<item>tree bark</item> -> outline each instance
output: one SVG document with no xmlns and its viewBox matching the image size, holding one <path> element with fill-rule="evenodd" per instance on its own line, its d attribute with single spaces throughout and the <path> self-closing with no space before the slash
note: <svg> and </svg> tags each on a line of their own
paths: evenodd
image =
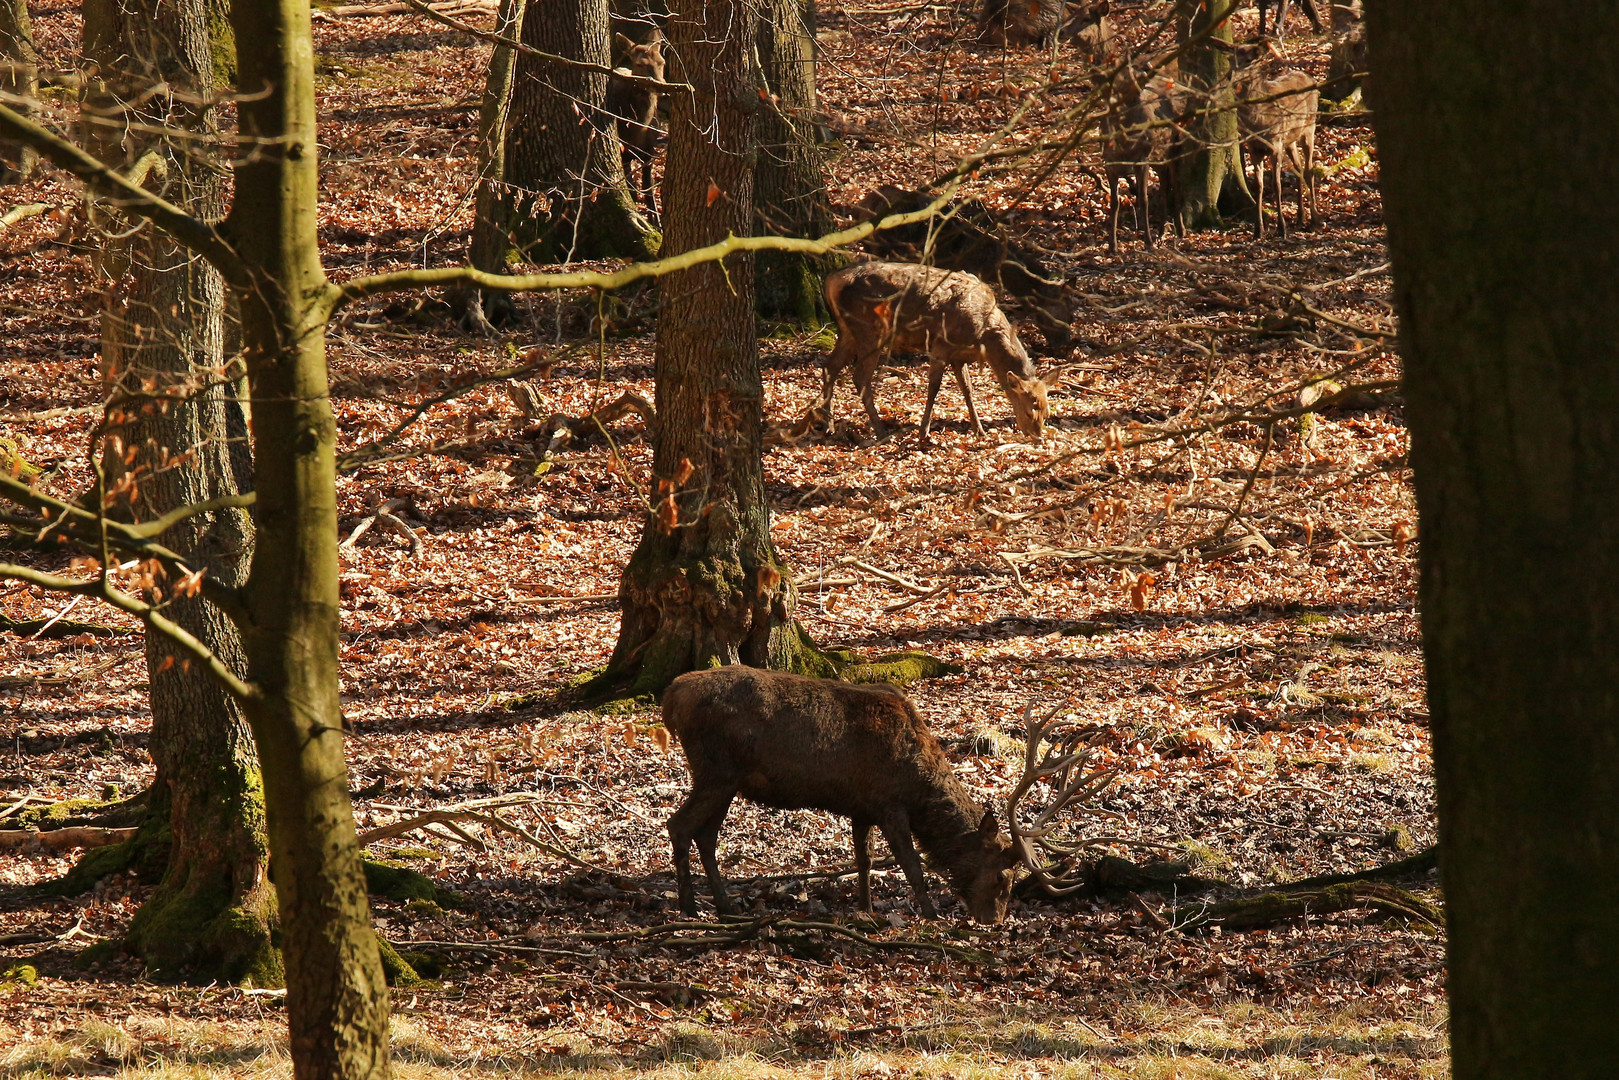
<svg viewBox="0 0 1619 1080">
<path fill-rule="evenodd" d="M 767 0 L 759 20 L 758 52 L 770 98 L 757 117 L 757 155 L 755 173 L 757 234 L 818 238 L 835 228 L 822 170 L 822 154 L 815 140 L 816 78 L 815 14 L 813 0 Z M 762 252 L 757 255 L 756 282 L 759 314 L 808 324 L 824 322 L 827 315 L 823 290 L 824 275 L 842 262 L 838 258 L 781 252 Z"/>
<path fill-rule="evenodd" d="M 1619 516 L 1612 493 L 1619 454 L 1619 379 L 1613 321 L 1619 300 L 1610 239 L 1619 234 L 1619 164 L 1608 136 L 1619 128 L 1619 8 L 1560 0 L 1488 0 L 1466 5 L 1367 0 L 1368 38 L 1377 79 L 1376 119 L 1421 526 L 1421 608 L 1440 820 L 1440 865 L 1446 899 L 1452 1069 L 1457 1080 L 1609 1077 L 1619 1059 L 1619 936 L 1613 932 L 1611 898 L 1619 885 L 1619 741 L 1615 737 L 1614 687 L 1619 684 Z"/>
<path fill-rule="evenodd" d="M 624 177 L 615 122 L 603 110 L 608 87 L 606 74 L 546 62 L 523 53 L 515 61 L 505 157 L 504 193 L 492 215 L 496 230 L 535 263 L 604 258 L 648 259 L 657 248 L 650 224 L 639 213 Z M 610 62 L 607 0 L 549 0 L 527 5 L 522 22 L 522 41 L 536 49 L 606 67 Z"/>
<path fill-rule="evenodd" d="M 511 244 L 500 209 L 505 180 L 505 154 L 516 54 L 512 48 L 498 45 L 493 48 L 479 115 L 479 164 L 474 221 L 468 252 L 468 265 L 490 273 L 504 273 Z M 487 293 L 471 287 L 454 291 L 453 304 L 465 314 L 468 322 L 478 329 L 487 329 L 493 323 L 506 323 L 515 318 L 517 309 L 508 293 Z M 500 0 L 494 31 L 507 39 L 519 34 L 528 0 Z"/>
<path fill-rule="evenodd" d="M 32 116 L 38 91 L 38 57 L 34 45 L 26 0 L 0 0 L 0 94 L 10 95 L 10 100 L 20 101 L 19 111 Z M 26 179 L 31 173 L 37 160 L 37 153 L 27 146 L 0 141 L 0 185 L 17 183 Z"/>
<path fill-rule="evenodd" d="M 682 672 L 727 663 L 790 669 L 802 658 L 805 642 L 791 615 L 796 594 L 771 542 L 762 468 L 762 385 L 757 358 L 753 256 L 743 253 L 662 278 L 655 361 L 658 422 L 654 441 L 655 505 L 620 584 L 622 626 L 614 656 L 592 692 L 655 695 Z M 748 0 L 678 0 L 669 21 L 672 80 L 691 83 L 697 91 L 674 98 L 662 199 L 668 228 L 664 250 L 673 255 L 746 231 L 753 218 L 753 138 L 760 91 L 750 57 L 755 44 L 755 16 Z"/>
<path fill-rule="evenodd" d="M 1233 40 L 1230 16 L 1236 9 L 1236 0 L 1179 0 L 1180 66 L 1183 79 L 1190 90 L 1195 114 L 1185 125 L 1190 146 L 1176 166 L 1181 218 L 1187 229 L 1216 228 L 1223 224 L 1223 213 L 1234 214 L 1253 206 L 1243 173 L 1239 125 L 1232 85 L 1232 60 L 1229 47 Z M 1225 49 L 1209 41 L 1224 43 Z"/>
<path fill-rule="evenodd" d="M 243 599 L 247 610 L 243 631 L 249 674 L 259 691 L 246 705 L 263 769 L 271 865 L 282 917 L 291 1054 L 297 1080 L 383 1078 L 390 1074 L 388 998 L 376 935 L 373 931 L 348 786 L 339 707 L 339 614 L 334 421 L 329 394 L 324 332 L 338 292 L 321 270 L 318 241 L 317 139 L 309 0 L 262 0 L 231 5 L 240 65 L 239 127 L 244 144 L 255 149 L 235 162 L 235 202 L 223 230 L 250 272 L 240 289 L 241 334 L 251 385 L 258 541 Z"/>
<path fill-rule="evenodd" d="M 282 971 L 271 937 L 276 903 L 266 878 L 267 855 L 259 771 L 243 707 L 222 686 L 187 662 L 164 635 L 146 635 L 152 716 L 151 749 L 157 768 L 144 825 L 122 854 L 126 862 L 156 861 L 164 877 L 131 923 L 124 945 L 159 975 L 280 986 Z M 107 285 L 102 315 L 102 369 L 110 404 L 103 483 L 125 477 L 134 484 L 128 499 L 107 509 L 148 520 L 185 505 L 252 490 L 246 416 L 224 354 L 225 286 L 218 270 L 147 223 L 138 227 L 107 209 L 118 238 L 106 241 L 98 262 Z M 222 218 L 227 185 L 218 171 L 153 132 L 171 129 L 208 137 L 219 134 L 213 109 L 204 103 L 217 86 L 211 9 L 201 0 L 85 4 L 85 54 L 98 70 L 91 128 L 102 159 L 120 170 L 149 154 L 158 157 L 146 175 L 162 175 L 165 196 L 204 221 Z M 205 569 L 212 580 L 233 588 L 243 584 L 253 549 L 253 527 L 246 510 L 228 509 L 189 518 L 165 534 L 165 544 Z M 222 611 L 196 596 L 170 595 L 168 614 L 240 674 L 246 668 L 239 632 Z M 103 852 L 80 865 L 75 884 L 89 885 L 95 868 L 114 869 L 115 857 Z M 180 93 L 157 92 L 160 83 Z"/>
</svg>

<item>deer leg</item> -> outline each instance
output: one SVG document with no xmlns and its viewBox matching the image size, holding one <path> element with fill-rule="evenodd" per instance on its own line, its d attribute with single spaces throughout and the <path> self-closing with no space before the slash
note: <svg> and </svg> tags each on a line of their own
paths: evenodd
<svg viewBox="0 0 1619 1080">
<path fill-rule="evenodd" d="M 879 414 L 875 403 L 876 375 L 882 354 L 878 352 L 861 358 L 856 364 L 854 377 L 874 435 L 879 440 L 886 438 L 888 431 Z"/>
<path fill-rule="evenodd" d="M 1281 238 L 1286 239 L 1288 234 L 1281 182 L 1283 149 L 1278 146 L 1274 150 L 1271 160 L 1272 164 L 1275 193 L 1275 200 L 1278 212 L 1278 231 Z"/>
<path fill-rule="evenodd" d="M 1118 231 L 1121 209 L 1121 202 L 1118 191 L 1118 185 L 1119 177 L 1109 174 L 1110 216 L 1111 220 L 1108 246 L 1110 254 L 1116 255 L 1118 251 Z"/>
<path fill-rule="evenodd" d="M 937 395 L 941 387 L 944 369 L 943 365 L 935 361 L 929 364 L 929 386 L 927 399 L 921 423 L 919 435 L 919 443 L 927 444 L 932 417 Z"/>
<path fill-rule="evenodd" d="M 962 391 L 965 400 L 973 430 L 978 436 L 983 436 L 985 432 L 976 409 L 972 393 L 971 386 L 966 363 L 954 365 L 954 375 Z"/>
<path fill-rule="evenodd" d="M 899 863 L 917 899 L 919 908 L 924 918 L 936 918 L 936 911 L 928 894 L 922 864 L 912 840 L 908 817 L 903 810 L 892 812 L 881 824 L 880 828 L 892 852 Z"/>
<path fill-rule="evenodd" d="M 679 902 L 682 911 L 688 914 L 697 914 L 689 861 L 691 844 L 696 840 L 716 899 L 716 908 L 725 912 L 724 882 L 719 873 L 715 852 L 718 831 L 735 792 L 735 788 L 704 788 L 694 785 L 693 790 L 668 821 L 667 827 L 673 847 Z M 700 835 L 707 829 L 706 846 Z"/>
<path fill-rule="evenodd" d="M 712 892 L 716 911 L 723 915 L 735 914 L 735 910 L 728 899 L 725 880 L 721 874 L 717 859 L 717 838 L 730 804 L 730 796 L 696 832 L 695 839 Z"/>
<path fill-rule="evenodd" d="M 855 859 L 857 871 L 857 910 L 871 914 L 870 877 L 871 862 L 870 849 L 870 833 L 873 826 L 869 820 L 856 819 L 852 822 Z"/>
<path fill-rule="evenodd" d="M 1256 211 L 1255 232 L 1256 239 L 1263 239 L 1265 234 L 1264 201 L 1264 176 L 1266 161 L 1264 156 L 1261 154 L 1254 157 Z"/>
<path fill-rule="evenodd" d="M 1137 209 L 1138 219 L 1142 227 L 1145 250 L 1150 253 L 1154 250 L 1154 239 L 1151 225 L 1149 192 L 1150 172 L 1146 165 L 1140 165 L 1138 169 L 1138 190 Z"/>
</svg>

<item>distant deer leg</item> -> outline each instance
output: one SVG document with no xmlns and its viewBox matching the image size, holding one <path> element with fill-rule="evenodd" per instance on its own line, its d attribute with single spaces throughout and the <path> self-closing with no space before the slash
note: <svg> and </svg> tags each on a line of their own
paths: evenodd
<svg viewBox="0 0 1619 1080">
<path fill-rule="evenodd" d="M 962 391 L 974 432 L 981 437 L 985 432 L 976 409 L 966 364 L 956 364 L 953 369 L 955 377 Z"/>
<path fill-rule="evenodd" d="M 1256 239 L 1263 239 L 1265 235 L 1264 200 L 1265 174 L 1266 158 L 1262 155 L 1256 155 L 1254 161 L 1256 210 L 1255 233 Z"/>
<path fill-rule="evenodd" d="M 1276 203 L 1278 214 L 1278 230 L 1280 237 L 1286 240 L 1288 233 L 1281 183 L 1283 150 L 1279 146 L 1275 147 L 1271 159 Z"/>
<path fill-rule="evenodd" d="M 924 444 L 928 441 L 932 416 L 937 396 L 942 384 L 944 366 L 937 362 L 930 362 L 929 369 L 929 386 L 927 399 L 921 423 L 919 435 L 919 441 Z"/>
<path fill-rule="evenodd" d="M 1138 169 L 1138 179 L 1137 183 L 1139 195 L 1136 201 L 1138 220 L 1142 226 L 1145 250 L 1150 253 L 1154 250 L 1154 238 L 1151 224 L 1149 191 L 1150 171 L 1146 165 L 1140 165 Z"/>
<path fill-rule="evenodd" d="M 1118 191 L 1119 176 L 1109 175 L 1110 225 L 1108 249 L 1110 254 L 1116 255 L 1118 251 L 1118 232 L 1121 209 L 1121 201 Z"/>
<path fill-rule="evenodd" d="M 691 844 L 696 841 L 715 897 L 716 909 L 727 914 L 729 907 L 723 879 L 719 873 L 716 852 L 718 832 L 735 793 L 735 788 L 703 788 L 695 786 L 687 798 L 670 818 L 667 827 L 673 847 L 679 903 L 682 911 L 690 915 L 697 911 L 689 862 Z"/>
<path fill-rule="evenodd" d="M 863 819 L 857 819 L 852 822 L 855 858 L 857 871 L 857 909 L 863 912 L 871 913 L 870 878 L 871 861 L 870 850 L 870 833 L 873 826 L 871 822 Z"/>
<path fill-rule="evenodd" d="M 880 825 L 883 835 L 896 859 L 899 863 L 917 899 L 922 916 L 930 919 L 936 917 L 936 911 L 928 894 L 922 864 L 912 840 L 908 818 L 902 809 L 891 814 Z"/>
</svg>

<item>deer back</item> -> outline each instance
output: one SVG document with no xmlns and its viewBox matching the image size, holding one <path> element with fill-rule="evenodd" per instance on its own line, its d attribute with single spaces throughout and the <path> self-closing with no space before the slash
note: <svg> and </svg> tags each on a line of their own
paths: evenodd
<svg viewBox="0 0 1619 1080">
<path fill-rule="evenodd" d="M 913 264 L 873 262 L 853 265 L 828 276 L 826 298 L 842 330 L 868 346 L 879 345 L 886 351 L 948 355 L 982 347 L 984 359 L 999 373 L 1011 372 L 1027 380 L 1035 377 L 1033 364 L 989 286 L 972 274 Z"/>
<path fill-rule="evenodd" d="M 1185 105 L 1185 94 L 1171 77 L 1155 74 L 1143 83 L 1127 80 L 1118 93 L 1113 106 L 1103 123 L 1103 159 L 1110 164 L 1157 164 L 1168 160 L 1179 140 L 1178 119 Z"/>
<path fill-rule="evenodd" d="M 965 804 L 971 812 L 981 812 L 955 776 L 941 747 L 904 695 L 889 686 L 860 686 L 738 666 L 730 666 L 683 675 L 672 682 L 663 701 L 663 722 L 679 739 L 697 785 L 733 787 L 751 801 L 783 808 L 815 808 L 875 821 L 896 804 L 917 812 L 940 801 Z"/>
<path fill-rule="evenodd" d="M 1311 76 L 1301 71 L 1291 70 L 1270 78 L 1254 78 L 1242 87 L 1243 104 L 1239 108 L 1239 121 L 1245 140 L 1261 142 L 1265 149 L 1279 151 L 1302 141 L 1314 132 L 1319 105 L 1319 93 Z"/>
</svg>

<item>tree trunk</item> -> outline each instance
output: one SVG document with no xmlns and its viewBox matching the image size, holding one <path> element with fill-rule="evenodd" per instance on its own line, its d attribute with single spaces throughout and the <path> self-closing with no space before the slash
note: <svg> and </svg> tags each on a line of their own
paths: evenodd
<svg viewBox="0 0 1619 1080">
<path fill-rule="evenodd" d="M 540 263 L 605 258 L 648 259 L 656 253 L 651 226 L 639 213 L 624 177 L 615 122 L 603 110 L 609 84 L 605 74 L 547 62 L 521 53 L 516 58 L 505 154 L 505 192 L 491 216 L 499 236 L 506 236 L 529 260 Z M 522 20 L 522 41 L 535 49 L 606 67 L 610 62 L 607 0 L 549 0 L 528 5 Z"/>
<path fill-rule="evenodd" d="M 796 594 L 771 542 L 762 468 L 762 390 L 755 331 L 753 258 L 742 254 L 663 277 L 656 348 L 657 416 L 653 466 L 659 484 L 641 541 L 621 579 L 622 626 L 614 656 L 593 690 L 638 696 L 659 693 L 672 678 L 688 670 L 739 662 L 761 667 L 793 668 L 804 644 L 791 615 Z M 676 254 L 747 231 L 753 216 L 753 135 L 760 94 L 750 56 L 755 43 L 754 12 L 748 0 L 679 0 L 669 20 L 673 81 L 689 82 L 697 91 L 674 98 L 663 190 L 667 253 Z"/>
<path fill-rule="evenodd" d="M 479 117 L 479 167 L 475 203 L 475 215 L 468 253 L 468 265 L 490 273 L 504 273 L 511 244 L 499 211 L 504 184 L 506 142 L 516 53 L 509 47 L 496 45 L 492 51 Z M 487 329 L 491 323 L 509 322 L 516 316 L 516 307 L 508 293 L 489 293 L 471 287 L 455 290 L 451 303 L 464 312 L 468 322 L 478 329 Z M 523 24 L 527 0 L 500 0 L 494 31 L 503 37 L 515 37 Z"/>
<path fill-rule="evenodd" d="M 1190 90 L 1195 115 L 1185 125 L 1190 145 L 1176 167 L 1181 219 L 1189 229 L 1216 228 L 1223 224 L 1222 213 L 1235 214 L 1254 205 L 1244 178 L 1239 127 L 1232 84 L 1232 61 L 1230 49 L 1208 44 L 1212 40 L 1230 46 L 1233 39 L 1230 18 L 1236 7 L 1236 0 L 1179 0 L 1180 66 L 1183 79 Z"/>
<path fill-rule="evenodd" d="M 771 100 L 758 114 L 755 177 L 757 234 L 816 238 L 833 230 L 835 225 L 822 172 L 822 154 L 815 139 L 816 77 L 815 11 L 812 0 L 769 0 L 759 21 L 758 51 Z M 825 274 L 842 262 L 835 257 L 764 251 L 757 255 L 756 279 L 760 314 L 810 324 L 823 322 L 827 316 L 822 285 Z"/>
<path fill-rule="evenodd" d="M 281 985 L 280 961 L 271 940 L 276 904 L 265 875 L 267 856 L 259 772 L 244 711 L 235 698 L 159 634 L 146 635 L 152 715 L 151 750 L 157 769 L 144 825 L 122 854 L 125 861 L 160 860 L 163 880 L 132 921 L 125 945 L 160 976 Z M 99 262 L 108 284 L 102 316 L 102 369 L 113 414 L 128 420 L 107 426 L 106 483 L 126 475 L 136 484 L 128 501 L 107 509 L 146 520 L 189 504 L 252 490 L 252 463 L 246 447 L 247 421 L 224 355 L 224 284 L 218 270 L 147 223 L 136 229 L 110 211 L 123 239 L 108 241 Z M 196 105 L 217 88 L 211 12 L 203 0 L 85 4 L 86 56 L 99 71 L 98 109 L 117 101 L 142 103 L 129 111 L 102 112 L 97 137 L 102 159 L 120 170 L 149 153 L 161 162 L 146 174 L 162 174 L 164 195 L 204 221 L 222 218 L 227 185 L 218 171 L 165 140 L 141 133 L 171 128 L 207 137 L 219 133 L 212 108 Z M 165 533 L 165 543 L 229 588 L 243 584 L 253 548 L 253 525 L 244 509 L 227 509 L 191 518 Z M 246 671 L 239 633 L 224 613 L 197 596 L 170 595 L 168 614 L 240 674 Z M 81 866 L 112 870 L 116 856 L 101 852 Z M 159 81 L 181 93 L 153 93 Z M 80 871 L 77 883 L 87 885 L 94 874 Z"/>
<path fill-rule="evenodd" d="M 319 261 L 317 143 L 309 0 L 264 0 L 231 5 L 240 65 L 239 124 L 243 140 L 257 149 L 235 162 L 235 201 L 224 231 L 252 273 L 240 293 L 241 333 L 251 383 L 258 541 L 245 593 L 247 670 L 260 691 L 246 706 L 263 768 L 271 865 L 282 917 L 291 1054 L 297 1080 L 383 1078 L 390 1074 L 387 990 L 369 907 L 348 787 L 339 704 L 339 614 L 334 422 L 329 393 L 323 333 L 337 295 Z"/>
<path fill-rule="evenodd" d="M 32 115 L 38 91 L 38 57 L 33 42 L 31 24 L 25 0 L 0 0 L 0 94 L 7 95 L 25 115 Z M 33 149 L 20 144 L 0 141 L 0 185 L 18 183 L 30 176 L 38 155 Z"/>
<path fill-rule="evenodd" d="M 1367 0 L 1368 35 L 1376 77 L 1378 146 L 1394 273 L 1421 530 L 1421 605 L 1440 822 L 1440 863 L 1446 900 L 1453 1074 L 1460 1080 L 1596 1080 L 1612 1076 L 1619 1057 L 1619 934 L 1614 934 L 1611 898 L 1619 888 L 1619 741 L 1615 737 L 1614 687 L 1619 684 L 1619 511 L 1612 496 L 1619 457 L 1619 366 L 1615 366 L 1613 314 L 1619 306 L 1610 239 L 1619 233 L 1619 163 L 1608 136 L 1619 128 L 1619 8 L 1564 0 L 1488 0 L 1466 5 Z"/>
</svg>

